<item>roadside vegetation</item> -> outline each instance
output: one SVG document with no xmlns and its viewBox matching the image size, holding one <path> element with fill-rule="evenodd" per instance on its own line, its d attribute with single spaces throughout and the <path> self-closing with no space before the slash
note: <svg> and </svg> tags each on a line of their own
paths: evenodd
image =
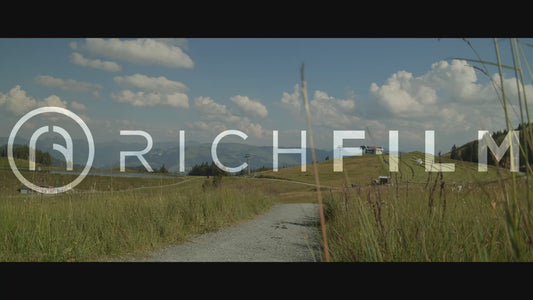
<svg viewBox="0 0 533 300">
<path fill-rule="evenodd" d="M 71 192 L 59 195 L 19 194 L 20 183 L 12 173 L 5 159 L 0 158 L 0 261 L 92 261 L 109 260 L 126 256 L 141 256 L 162 246 L 184 242 L 193 234 L 208 232 L 254 217 L 279 202 L 316 202 L 318 191 L 322 195 L 328 255 L 332 261 L 342 262 L 421 261 L 439 262 L 490 261 L 533 261 L 533 191 L 531 163 L 533 159 L 533 136 L 523 72 L 529 75 L 528 82 L 533 81 L 533 74 L 524 55 L 521 43 L 515 39 L 494 41 L 497 62 L 484 61 L 479 57 L 469 60 L 477 70 L 490 77 L 501 104 L 507 127 L 502 131 L 492 133 L 498 146 L 508 132 L 513 129 L 512 117 L 520 130 L 520 173 L 509 171 L 510 159 L 507 153 L 498 164 L 493 157 L 489 157 L 488 172 L 478 172 L 476 141 L 457 147 L 453 146 L 450 153 L 433 157 L 434 162 L 455 164 L 455 172 L 425 172 L 425 153 L 413 152 L 400 155 L 399 172 L 390 173 L 388 155 L 366 155 L 343 159 L 344 172 L 333 172 L 333 160 L 326 160 L 302 173 L 299 165 L 277 171 L 263 170 L 250 176 L 224 176 L 207 163 L 195 166 L 189 175 L 200 176 L 170 176 L 155 178 L 138 178 L 89 176 Z M 56 187 L 73 180 L 72 175 L 22 171 L 32 181 Z M 502 68 L 511 69 L 515 74 L 518 99 L 509 99 L 503 84 Z M 502 65 L 498 46 L 510 42 L 514 65 Z M 488 75 L 487 66 L 497 67 L 501 82 Z M 382 175 L 390 179 L 387 184 L 372 184 Z M 320 188 L 315 188 L 316 176 L 320 176 Z M 17 161 L 22 167 L 28 161 Z"/>
<path fill-rule="evenodd" d="M 533 75 L 522 48 L 522 44 L 516 39 L 501 41 L 494 39 L 496 62 L 489 62 L 479 57 L 467 60 L 474 63 L 473 67 L 489 77 L 502 106 L 506 127 L 504 131 L 492 133 L 499 144 L 506 133 L 513 129 L 513 124 L 519 124 L 521 173 L 509 172 L 509 153 L 497 165 L 493 156 L 488 159 L 496 166 L 490 166 L 487 173 L 465 171 L 471 163 L 456 160 L 456 173 L 425 173 L 426 183 L 420 184 L 421 175 L 413 174 L 412 178 L 418 177 L 416 185 L 404 179 L 410 173 L 400 169 L 399 175 L 392 175 L 392 185 L 350 189 L 346 186 L 340 191 L 331 192 L 327 196 L 325 207 L 329 245 L 332 261 L 533 261 L 533 209 L 531 175 L 531 160 L 533 145 L 533 136 L 525 86 L 524 66 L 529 76 L 527 82 L 533 82 Z M 454 146 L 448 157 L 470 161 L 477 161 L 477 143 L 473 142 L 459 147 Z M 504 85 L 503 68 L 512 70 L 516 79 L 517 99 L 510 99 Z M 510 42 L 513 65 L 502 65 L 499 48 L 502 44 Z M 499 81 L 489 75 L 488 66 L 498 67 Z M 449 158 L 440 157 L 443 162 Z"/>
<path fill-rule="evenodd" d="M 521 206 L 520 226 L 516 236 L 508 229 L 510 218 L 508 210 L 508 198 L 513 193 L 511 179 L 468 183 L 464 185 L 447 185 L 439 174 L 435 174 L 434 179 L 425 184 L 399 184 L 394 181 L 389 185 L 379 185 L 344 189 L 325 193 L 325 210 L 330 253 L 333 261 L 432 261 L 533 261 L 530 221 L 532 205 L 522 201 Z M 532 189 L 523 178 L 517 182 L 517 197 L 525 201 Z"/>
<path fill-rule="evenodd" d="M 240 184 L 233 178 L 225 178 L 216 185 L 204 183 L 211 181 L 202 177 L 189 177 L 177 176 L 166 178 L 125 178 L 102 176 L 88 176 L 84 181 L 85 185 L 63 194 L 53 195 L 31 194 L 23 195 L 16 193 L 16 186 L 21 185 L 10 171 L 0 170 L 2 181 L 0 203 L 0 261 L 51 261 L 55 262 L 70 261 L 104 261 L 118 259 L 122 257 L 139 257 L 166 245 L 185 242 L 191 235 L 217 230 L 253 217 L 265 211 L 277 202 L 276 192 Z M 46 179 L 50 181 L 63 174 L 46 174 Z"/>
</svg>

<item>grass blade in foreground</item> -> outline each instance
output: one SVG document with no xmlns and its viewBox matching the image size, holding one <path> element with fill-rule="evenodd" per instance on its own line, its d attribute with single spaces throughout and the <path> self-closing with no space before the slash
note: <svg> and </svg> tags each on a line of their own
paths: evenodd
<svg viewBox="0 0 533 300">
<path fill-rule="evenodd" d="M 304 78 L 304 64 L 302 63 L 301 69 L 302 91 L 302 96 L 304 100 L 307 118 L 308 132 L 310 140 L 310 144 L 312 156 L 314 175 L 315 179 L 317 195 L 318 199 L 319 209 L 321 228 L 323 237 L 324 249 L 325 261 L 328 262 L 330 261 L 329 254 L 327 239 L 327 235 L 326 231 L 325 222 L 321 192 L 318 171 L 316 163 L 316 157 L 315 155 L 313 137 L 311 127 L 311 122 L 309 106 L 307 96 L 306 86 L 306 82 Z"/>
</svg>

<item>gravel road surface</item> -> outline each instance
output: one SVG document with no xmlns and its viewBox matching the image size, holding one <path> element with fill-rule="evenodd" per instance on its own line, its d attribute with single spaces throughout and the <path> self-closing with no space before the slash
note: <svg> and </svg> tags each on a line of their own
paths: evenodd
<svg viewBox="0 0 533 300">
<path fill-rule="evenodd" d="M 150 255 L 141 261 L 150 262 L 290 262 L 319 261 L 321 256 L 320 243 L 320 230 L 317 204 L 303 203 L 295 204 L 281 204 L 274 207 L 266 213 L 246 222 L 214 232 L 195 236 L 190 241 L 180 245 L 170 246 Z"/>
</svg>

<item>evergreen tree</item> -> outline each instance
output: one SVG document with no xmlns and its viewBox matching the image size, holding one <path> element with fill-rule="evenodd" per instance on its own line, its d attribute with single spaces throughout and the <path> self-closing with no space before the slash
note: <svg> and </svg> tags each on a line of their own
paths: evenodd
<svg viewBox="0 0 533 300">
<path fill-rule="evenodd" d="M 189 172 L 188 175 L 195 176 L 225 176 L 229 175 L 229 173 L 222 170 L 212 162 L 211 164 L 206 163 L 208 162 L 204 162 L 199 165 L 194 165 Z"/>
<path fill-rule="evenodd" d="M 461 150 L 461 160 L 466 161 L 472 161 L 472 147 L 470 145 L 466 145 L 466 148 L 465 146 L 462 152 Z"/>
<path fill-rule="evenodd" d="M 452 147 L 451 151 L 451 155 L 450 158 L 452 159 L 456 159 L 460 158 L 458 156 L 458 151 L 456 146 L 455 143 Z"/>
<path fill-rule="evenodd" d="M 475 141 L 471 143 L 471 145 L 472 151 L 471 149 L 472 155 L 472 162 L 478 162 L 478 140 L 475 140 Z"/>
</svg>

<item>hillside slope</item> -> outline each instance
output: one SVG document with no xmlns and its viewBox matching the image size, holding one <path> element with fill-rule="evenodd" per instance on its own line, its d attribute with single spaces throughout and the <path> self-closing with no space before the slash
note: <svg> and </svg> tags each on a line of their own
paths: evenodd
<svg viewBox="0 0 533 300">
<path fill-rule="evenodd" d="M 399 172 L 389 172 L 389 155 L 368 155 L 343 158 L 343 172 L 333 172 L 333 160 L 322 161 L 317 164 L 320 181 L 321 185 L 338 186 L 343 186 L 344 184 L 365 185 L 371 184 L 372 180 L 377 179 L 381 176 L 391 176 L 393 183 L 397 182 L 401 184 L 406 183 L 427 183 L 428 177 L 433 178 L 437 172 L 426 172 L 423 163 L 419 164 L 420 161 L 424 162 L 425 154 L 421 152 L 413 152 L 400 155 Z M 441 163 L 453 163 L 455 166 L 455 172 L 443 172 L 443 177 L 445 182 L 451 184 L 460 184 L 468 182 L 487 181 L 502 178 L 507 178 L 510 174 L 509 170 L 488 166 L 488 172 L 478 172 L 478 167 L 477 163 L 461 161 L 443 157 Z M 306 172 L 301 172 L 300 166 L 289 167 L 281 169 L 277 172 L 269 171 L 264 171 L 257 174 L 257 176 L 270 177 L 292 180 L 311 183 L 315 182 L 313 169 L 312 165 L 308 165 Z M 435 158 L 435 162 L 438 162 L 438 158 Z"/>
</svg>

